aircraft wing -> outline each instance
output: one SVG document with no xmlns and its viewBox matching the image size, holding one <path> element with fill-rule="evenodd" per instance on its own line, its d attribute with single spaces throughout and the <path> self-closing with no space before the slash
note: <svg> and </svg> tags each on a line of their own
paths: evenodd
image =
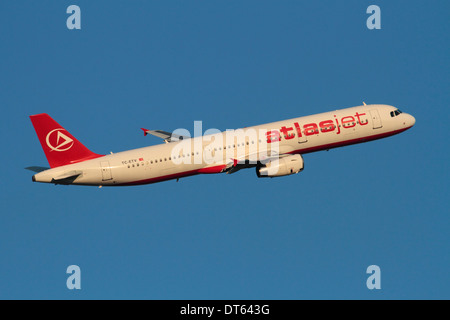
<svg viewBox="0 0 450 320">
<path fill-rule="evenodd" d="M 144 128 L 140 128 L 144 131 L 144 135 L 150 134 L 163 139 L 166 143 L 177 141 L 185 139 L 190 138 L 190 137 L 183 136 L 176 134 L 160 130 L 149 130 Z"/>
<path fill-rule="evenodd" d="M 228 175 L 229 174 L 233 173 L 245 168 L 253 167 L 256 165 L 255 161 L 260 163 L 265 164 L 271 161 L 277 160 L 281 158 L 289 155 L 290 148 L 284 150 L 280 150 L 281 152 L 263 150 L 263 151 L 251 153 L 237 158 L 230 158 L 225 169 Z"/>
</svg>

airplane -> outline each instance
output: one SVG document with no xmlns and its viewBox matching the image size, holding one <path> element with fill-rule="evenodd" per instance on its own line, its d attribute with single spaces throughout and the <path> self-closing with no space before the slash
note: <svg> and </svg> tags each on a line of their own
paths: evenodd
<svg viewBox="0 0 450 320">
<path fill-rule="evenodd" d="M 164 143 L 126 151 L 104 155 L 92 152 L 47 114 L 43 113 L 29 116 L 51 168 L 34 166 L 26 168 L 35 172 L 31 181 L 59 185 L 122 186 L 141 185 L 182 178 L 199 174 L 233 173 L 246 168 L 256 168 L 257 177 L 279 177 L 300 173 L 304 168 L 304 154 L 376 140 L 398 134 L 414 126 L 415 118 L 393 106 L 378 104 L 364 105 L 260 125 L 194 137 L 158 130 L 150 130 L 142 128 L 144 135 L 151 134 L 163 139 Z"/>
</svg>

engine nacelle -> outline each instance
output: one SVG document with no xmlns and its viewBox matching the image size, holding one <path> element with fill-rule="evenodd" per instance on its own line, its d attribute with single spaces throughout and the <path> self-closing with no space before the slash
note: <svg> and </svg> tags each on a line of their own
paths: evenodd
<svg viewBox="0 0 450 320">
<path fill-rule="evenodd" d="M 304 162 L 302 156 L 298 154 L 283 157 L 277 160 L 271 161 L 264 165 L 258 166 L 256 168 L 256 173 L 259 178 L 265 177 L 276 177 L 289 175 L 298 173 L 304 169 Z"/>
</svg>

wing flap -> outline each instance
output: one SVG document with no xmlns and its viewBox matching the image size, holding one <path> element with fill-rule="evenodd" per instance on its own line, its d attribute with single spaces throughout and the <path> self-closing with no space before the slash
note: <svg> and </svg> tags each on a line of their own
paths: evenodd
<svg viewBox="0 0 450 320">
<path fill-rule="evenodd" d="M 257 152 L 247 154 L 237 158 L 230 158 L 225 169 L 228 175 L 236 172 L 242 169 L 256 166 L 257 163 L 265 164 L 271 161 L 277 160 L 283 157 L 288 156 L 292 150 L 291 146 L 278 151 L 272 150 L 265 150 Z"/>
</svg>

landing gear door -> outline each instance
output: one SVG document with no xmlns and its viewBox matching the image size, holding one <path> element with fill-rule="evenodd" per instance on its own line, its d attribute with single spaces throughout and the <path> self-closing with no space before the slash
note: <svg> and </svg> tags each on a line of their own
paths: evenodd
<svg viewBox="0 0 450 320">
<path fill-rule="evenodd" d="M 102 161 L 101 163 L 102 177 L 102 181 L 105 181 L 112 180 L 112 178 L 111 169 L 108 161 Z"/>
<path fill-rule="evenodd" d="M 374 109 L 369 111 L 370 113 L 373 125 L 373 129 L 377 129 L 382 127 L 381 119 L 379 115 L 379 113 L 377 109 Z"/>
</svg>

